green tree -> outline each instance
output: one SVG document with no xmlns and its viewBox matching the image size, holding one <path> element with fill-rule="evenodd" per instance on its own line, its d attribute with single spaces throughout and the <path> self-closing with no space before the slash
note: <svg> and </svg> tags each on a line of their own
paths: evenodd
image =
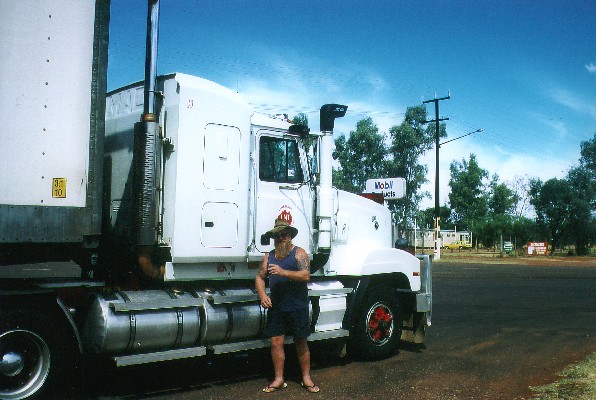
<svg viewBox="0 0 596 400">
<path fill-rule="evenodd" d="M 596 236 L 596 224 L 595 220 L 596 202 L 596 135 L 589 141 L 582 142 L 581 147 L 581 156 L 579 166 L 571 169 L 568 173 L 567 178 L 570 184 L 573 194 L 570 206 L 570 227 L 569 231 L 572 236 L 572 240 L 575 244 L 577 254 L 584 255 L 588 253 L 589 245 L 594 243 Z"/>
<path fill-rule="evenodd" d="M 351 181 L 345 176 L 342 170 L 333 168 L 332 173 L 332 181 L 334 186 L 340 189 L 348 191 L 354 193 L 357 191 L 353 186 Z"/>
<path fill-rule="evenodd" d="M 304 113 L 298 113 L 292 120 L 292 124 L 300 126 L 303 129 L 307 131 L 309 130 L 309 125 L 308 116 Z"/>
<path fill-rule="evenodd" d="M 462 162 L 453 161 L 450 165 L 450 178 L 449 185 L 451 189 L 449 196 L 449 200 L 452 211 L 451 218 L 452 222 L 463 229 L 474 230 L 476 224 L 484 220 L 487 215 L 488 209 L 488 200 L 486 194 L 484 180 L 488 178 L 488 172 L 479 166 L 475 155 L 471 153 L 469 161 L 464 159 Z"/>
<path fill-rule="evenodd" d="M 434 220 L 434 208 L 428 208 L 423 210 L 419 210 L 417 213 L 417 226 L 421 228 L 426 229 L 428 228 L 431 229 L 433 228 Z"/>
<path fill-rule="evenodd" d="M 474 221 L 473 235 L 474 245 L 476 247 L 481 245 L 487 248 L 494 248 L 497 242 L 497 235 L 498 227 L 495 221 L 491 219 L 482 219 L 484 220 Z"/>
<path fill-rule="evenodd" d="M 570 169 L 565 179 L 551 179 L 543 183 L 541 180 L 535 179 L 530 182 L 530 189 L 531 203 L 534 207 L 537 215 L 536 221 L 541 233 L 552 243 L 551 252 L 566 244 L 575 244 L 577 254 L 586 254 L 596 238 L 596 224 L 595 220 L 596 208 L 596 134 L 592 139 L 581 143 L 581 155 L 578 166 Z"/>
<path fill-rule="evenodd" d="M 434 207 L 432 208 L 428 208 L 424 210 L 419 210 L 416 215 L 417 221 L 418 226 L 422 228 L 428 228 L 432 229 L 434 225 Z M 439 214 L 441 221 L 441 229 L 445 229 L 447 230 L 456 228 L 451 221 L 451 208 L 445 206 L 441 206 Z"/>
<path fill-rule="evenodd" d="M 551 243 L 551 255 L 556 250 L 567 233 L 569 228 L 572 215 L 574 191 L 568 180 L 553 178 L 543 183 L 540 179 L 535 179 L 530 182 L 530 188 L 531 202 L 535 209 L 537 217 L 537 223 L 539 227 Z"/>
<path fill-rule="evenodd" d="M 512 235 L 512 224 L 513 220 L 512 213 L 516 204 L 514 192 L 503 183 L 499 183 L 499 179 L 498 175 L 494 174 L 489 185 L 489 189 L 487 195 L 487 200 L 488 212 L 485 219 L 478 219 L 474 221 L 477 239 L 481 240 L 486 247 L 500 247 L 501 241 L 503 237 L 508 237 Z"/>
<path fill-rule="evenodd" d="M 425 127 L 424 123 L 426 119 L 426 108 L 423 106 L 407 107 L 404 120 L 401 124 L 391 127 L 389 132 L 391 139 L 387 164 L 387 176 L 404 178 L 406 182 L 406 192 L 403 198 L 387 202 L 389 207 L 398 217 L 398 224 L 402 232 L 412 221 L 422 199 L 429 196 L 428 192 L 420 192 L 421 186 L 428 181 L 426 177 L 428 173 L 427 167 L 419 162 L 419 157 L 433 147 L 435 134 L 434 125 Z M 441 124 L 439 133 L 440 137 L 446 136 L 444 124 Z"/>
<path fill-rule="evenodd" d="M 373 123 L 372 118 L 368 117 L 357 122 L 356 131 L 351 131 L 347 140 L 344 135 L 339 136 L 335 141 L 335 149 L 333 152 L 333 158 L 339 161 L 340 167 L 333 175 L 333 182 L 336 187 L 348 191 L 356 193 L 362 192 L 365 187 L 366 180 L 372 178 L 383 177 L 385 173 L 386 160 L 385 159 L 386 152 L 383 135 L 379 134 L 377 125 Z"/>
<path fill-rule="evenodd" d="M 501 215 L 510 215 L 513 213 L 517 200 L 513 191 L 506 184 L 498 182 L 499 177 L 495 174 L 490 184 L 490 192 L 488 202 L 489 213 L 494 216 Z"/>
<path fill-rule="evenodd" d="M 594 174 L 596 174 L 596 134 L 594 134 L 593 138 L 587 141 L 582 142 L 580 146 L 581 150 L 580 151 L 581 155 L 580 162 L 580 166 L 584 167 L 593 174 L 591 179 L 594 179 Z"/>
<path fill-rule="evenodd" d="M 311 173 L 318 170 L 318 157 L 314 157 L 317 152 L 318 140 L 317 136 L 302 136 L 304 133 L 310 132 L 308 116 L 304 113 L 299 113 L 291 119 L 292 126 L 290 128 L 291 132 L 300 134 L 301 135 L 304 139 L 303 143 L 306 151 L 309 156 L 309 173 Z"/>
<path fill-rule="evenodd" d="M 516 247 L 519 249 L 525 244 L 533 240 L 537 237 L 538 233 L 537 225 L 535 220 L 524 216 L 515 217 L 512 223 L 512 229 L 513 241 Z"/>
<path fill-rule="evenodd" d="M 500 214 L 498 215 L 491 215 L 483 221 L 477 221 L 475 231 L 476 235 L 474 236 L 486 247 L 494 247 L 497 251 L 501 245 L 501 241 L 509 238 L 513 238 L 514 233 L 513 226 L 514 221 L 512 216 L 507 214 Z"/>
</svg>

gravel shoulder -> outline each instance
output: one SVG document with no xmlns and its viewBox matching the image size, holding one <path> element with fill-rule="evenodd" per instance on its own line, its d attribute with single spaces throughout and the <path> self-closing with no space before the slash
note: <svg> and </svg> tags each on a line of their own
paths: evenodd
<svg viewBox="0 0 596 400">
<path fill-rule="evenodd" d="M 550 266 L 548 265 L 561 266 L 596 267 L 596 257 L 590 256 L 512 256 L 505 254 L 501 256 L 500 253 L 467 251 L 461 251 L 441 250 L 441 259 L 434 262 L 439 265 L 443 263 L 447 263 L 451 264 L 458 263 L 462 264 L 475 263 L 498 264 L 521 265 Z M 427 250 L 426 254 L 430 254 Z"/>
</svg>

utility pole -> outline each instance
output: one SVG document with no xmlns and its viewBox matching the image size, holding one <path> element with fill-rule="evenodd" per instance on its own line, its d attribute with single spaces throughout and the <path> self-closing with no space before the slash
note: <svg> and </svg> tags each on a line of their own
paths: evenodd
<svg viewBox="0 0 596 400">
<path fill-rule="evenodd" d="M 426 123 L 435 122 L 435 147 L 436 151 L 435 180 L 435 208 L 434 212 L 435 216 L 434 223 L 434 234 L 435 258 L 436 260 L 440 259 L 440 246 L 439 242 L 440 228 L 440 212 L 439 189 L 439 150 L 440 146 L 439 141 L 439 137 L 440 121 L 448 120 L 450 118 L 439 118 L 439 101 L 451 99 L 449 93 L 448 96 L 440 98 L 436 98 L 432 100 L 423 101 L 423 104 L 434 102 L 435 106 L 435 119 L 433 120 L 423 121 Z"/>
</svg>

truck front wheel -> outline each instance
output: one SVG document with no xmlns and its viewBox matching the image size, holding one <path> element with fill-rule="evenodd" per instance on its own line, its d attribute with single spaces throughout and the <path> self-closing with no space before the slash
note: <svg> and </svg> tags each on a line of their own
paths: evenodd
<svg viewBox="0 0 596 400">
<path fill-rule="evenodd" d="M 356 356 L 361 359 L 372 360 L 376 360 L 386 358 L 394 354 L 399 344 L 403 322 L 402 317 L 400 313 L 398 297 L 388 288 L 382 287 L 373 287 L 368 290 L 357 315 L 352 338 L 352 348 Z"/>
</svg>

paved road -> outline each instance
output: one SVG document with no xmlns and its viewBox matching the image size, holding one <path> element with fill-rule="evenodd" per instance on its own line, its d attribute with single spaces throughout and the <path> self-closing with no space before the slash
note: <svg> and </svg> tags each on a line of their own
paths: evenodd
<svg viewBox="0 0 596 400">
<path fill-rule="evenodd" d="M 576 267 L 462 264 L 436 264 L 434 271 L 434 296 L 433 325 L 427 332 L 426 349 L 402 347 L 400 353 L 389 359 L 374 363 L 346 360 L 329 364 L 320 360 L 314 362 L 313 377 L 322 389 L 318 397 L 322 399 L 469 399 L 511 400 L 531 397 L 529 386 L 542 385 L 556 380 L 556 373 L 572 362 L 578 361 L 596 351 L 596 265 Z M 125 370 L 99 369 L 102 379 L 92 379 L 87 389 L 89 399 L 99 400 L 118 399 L 166 399 L 173 400 L 202 399 L 259 398 L 267 396 L 288 399 L 302 399 L 310 396 L 299 388 L 299 376 L 295 368 L 288 368 L 289 387 L 282 392 L 269 395 L 260 393 L 260 388 L 267 384 L 271 366 L 266 352 L 248 356 L 220 360 L 212 364 L 188 360 L 174 363 L 129 368 Z M 293 366 L 296 360 L 288 359 Z"/>
</svg>

